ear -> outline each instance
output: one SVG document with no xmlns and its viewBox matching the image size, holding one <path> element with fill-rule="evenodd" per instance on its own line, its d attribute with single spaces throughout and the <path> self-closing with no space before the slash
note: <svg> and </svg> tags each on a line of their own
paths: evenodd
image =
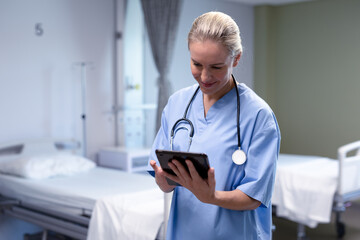
<svg viewBox="0 0 360 240">
<path fill-rule="evenodd" d="M 241 53 L 240 53 L 234 57 L 233 67 L 236 67 L 238 64 L 241 57 Z"/>
</svg>

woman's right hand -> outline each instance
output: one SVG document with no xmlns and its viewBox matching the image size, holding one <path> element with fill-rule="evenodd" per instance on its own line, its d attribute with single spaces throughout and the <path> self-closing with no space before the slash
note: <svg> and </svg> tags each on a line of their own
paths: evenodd
<svg viewBox="0 0 360 240">
<path fill-rule="evenodd" d="M 169 185 L 167 181 L 165 176 L 165 172 L 163 171 L 161 167 L 156 165 L 156 161 L 152 160 L 150 160 L 150 164 L 153 169 L 155 172 L 155 179 L 157 184 L 162 191 L 167 193 L 173 191 L 173 189 L 176 187 L 173 185 Z"/>
</svg>

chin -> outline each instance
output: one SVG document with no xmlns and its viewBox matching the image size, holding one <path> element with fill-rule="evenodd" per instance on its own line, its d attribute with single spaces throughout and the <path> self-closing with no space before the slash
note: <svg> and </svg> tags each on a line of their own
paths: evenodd
<svg viewBox="0 0 360 240">
<path fill-rule="evenodd" d="M 205 94 L 210 95 L 215 93 L 216 91 L 216 87 L 215 89 L 213 88 L 208 88 L 200 87 L 201 90 L 203 94 Z"/>
</svg>

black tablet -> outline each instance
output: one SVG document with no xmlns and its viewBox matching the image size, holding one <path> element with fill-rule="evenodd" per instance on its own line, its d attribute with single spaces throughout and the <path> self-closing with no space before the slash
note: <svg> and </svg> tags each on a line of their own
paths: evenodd
<svg viewBox="0 0 360 240">
<path fill-rule="evenodd" d="M 195 168 L 199 174 L 203 179 L 207 179 L 208 175 L 209 166 L 208 157 L 207 155 L 203 153 L 185 152 L 178 151 L 160 150 L 158 149 L 155 151 L 160 164 L 161 168 L 168 173 L 175 175 L 175 174 L 170 168 L 167 163 L 170 162 L 174 159 L 177 160 L 188 170 L 185 160 L 189 160 L 193 163 Z M 168 183 L 171 185 L 179 185 L 179 184 L 169 179 L 167 179 Z"/>
</svg>

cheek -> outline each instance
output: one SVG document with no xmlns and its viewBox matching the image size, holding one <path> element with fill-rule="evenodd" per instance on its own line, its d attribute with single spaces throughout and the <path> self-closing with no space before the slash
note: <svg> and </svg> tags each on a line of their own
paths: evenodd
<svg viewBox="0 0 360 240">
<path fill-rule="evenodd" d="M 213 77 L 219 80 L 221 80 L 225 78 L 225 80 L 228 76 L 228 72 L 225 68 L 224 70 L 214 72 L 213 75 Z"/>
<path fill-rule="evenodd" d="M 201 74 L 201 73 L 197 68 L 193 67 L 191 67 L 191 71 L 193 76 L 196 78 L 200 76 Z"/>
</svg>

